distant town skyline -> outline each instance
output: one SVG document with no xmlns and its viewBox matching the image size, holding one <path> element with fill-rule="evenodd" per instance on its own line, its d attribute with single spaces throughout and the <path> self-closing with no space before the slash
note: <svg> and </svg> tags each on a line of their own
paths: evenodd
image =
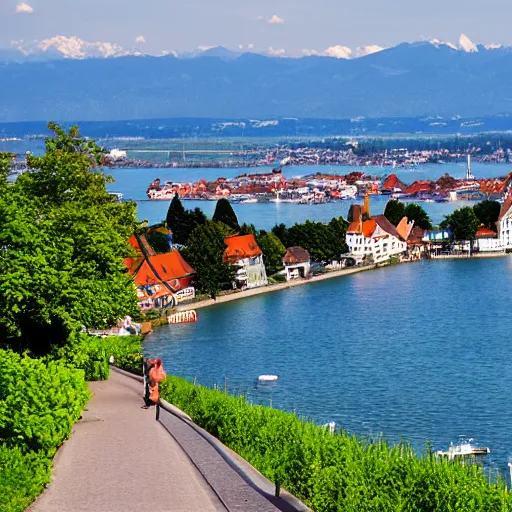
<svg viewBox="0 0 512 512">
<path fill-rule="evenodd" d="M 313 2 L 302 0 L 264 0 L 250 4 L 229 0 L 210 2 L 203 0 L 176 1 L 154 0 L 144 3 L 133 0 L 90 0 L 85 3 L 77 3 L 66 0 L 3 0 L 0 4 L 0 48 L 26 47 L 46 41 L 51 46 L 56 36 L 65 36 L 59 43 L 73 46 L 77 40 L 106 43 L 157 55 L 168 52 L 181 52 L 218 46 L 240 51 L 257 51 L 268 54 L 293 56 L 320 54 L 345 57 L 348 49 L 352 50 L 352 56 L 395 45 L 401 42 L 436 39 L 457 44 L 460 34 L 464 33 L 475 43 L 512 45 L 512 35 L 505 23 L 496 23 L 496 19 L 506 15 L 511 9 L 506 0 L 488 0 L 485 5 L 475 0 L 465 0 L 409 2 L 402 0 L 370 0 L 354 3 L 325 0 Z"/>
</svg>

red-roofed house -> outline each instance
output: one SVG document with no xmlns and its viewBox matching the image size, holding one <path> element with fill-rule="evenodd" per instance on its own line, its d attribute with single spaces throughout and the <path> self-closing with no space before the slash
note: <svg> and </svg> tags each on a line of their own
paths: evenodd
<svg viewBox="0 0 512 512">
<path fill-rule="evenodd" d="M 125 258 L 124 263 L 130 274 L 134 276 L 134 280 L 141 309 L 173 307 L 179 302 L 195 296 L 195 290 L 192 285 L 195 272 L 182 257 L 178 250 L 174 249 L 170 252 L 162 254 L 156 254 L 143 236 L 139 237 L 133 236 L 129 242 L 141 255 L 137 258 Z"/>
<path fill-rule="evenodd" d="M 353 256 L 357 263 L 366 262 L 371 262 L 378 263 L 389 260 L 392 256 L 401 254 L 407 252 L 407 246 L 406 239 L 388 219 L 383 215 L 370 216 L 369 203 L 369 198 L 368 194 L 365 198 L 364 206 L 359 214 L 358 208 L 353 210 L 354 218 L 347 230 L 346 239 L 350 254 Z M 412 225 L 403 219 L 399 225 L 401 230 L 405 232 L 410 232 L 409 226 L 412 230 Z"/>
<path fill-rule="evenodd" d="M 244 288 L 253 288 L 267 285 L 268 281 L 263 260 L 263 254 L 256 241 L 254 235 L 249 234 L 247 235 L 238 235 L 226 237 L 224 241 L 227 246 L 224 253 L 224 262 L 229 263 L 237 267 L 235 278 L 238 286 Z"/>
<path fill-rule="evenodd" d="M 482 225 L 479 228 L 476 233 L 476 238 L 473 247 L 473 251 L 484 252 L 503 252 L 503 245 L 496 232 Z"/>
</svg>

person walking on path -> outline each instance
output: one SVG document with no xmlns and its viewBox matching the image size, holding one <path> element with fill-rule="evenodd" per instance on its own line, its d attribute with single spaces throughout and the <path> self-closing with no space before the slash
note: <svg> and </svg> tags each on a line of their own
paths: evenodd
<svg viewBox="0 0 512 512">
<path fill-rule="evenodd" d="M 159 399 L 159 383 L 165 380 L 166 374 L 163 368 L 162 360 L 158 358 L 150 359 L 144 362 L 144 400 L 145 404 L 142 408 L 147 408 L 158 403 Z"/>
</svg>

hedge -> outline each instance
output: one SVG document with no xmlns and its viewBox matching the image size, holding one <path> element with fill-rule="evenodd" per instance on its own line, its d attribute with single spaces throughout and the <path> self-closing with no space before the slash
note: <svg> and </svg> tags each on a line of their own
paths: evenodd
<svg viewBox="0 0 512 512">
<path fill-rule="evenodd" d="M 70 368 L 61 362 L 38 360 L 9 351 L 0 350 L 0 442 L 9 446 L 18 446 L 24 450 L 43 450 L 51 457 L 63 441 L 68 438 L 73 424 L 80 416 L 90 396 L 83 371 Z"/>
<path fill-rule="evenodd" d="M 407 442 L 392 446 L 380 439 L 359 439 L 343 431 L 331 435 L 323 428 L 289 413 L 250 404 L 242 397 L 229 396 L 219 391 L 207 389 L 176 377 L 168 377 L 161 385 L 162 396 L 190 415 L 192 419 L 244 458 L 278 486 L 282 486 L 317 511 L 399 511 L 403 512 L 456 511 L 494 512 L 512 510 L 512 499 L 502 479 L 490 484 L 480 466 L 440 460 L 427 451 L 418 457 Z"/>
<path fill-rule="evenodd" d="M 71 366 L 83 370 L 87 381 L 107 380 L 109 376 L 109 360 L 112 355 L 116 365 L 134 373 L 142 374 L 141 336 L 116 336 L 101 338 L 81 335 L 77 340 L 63 347 L 55 348 L 49 359 L 58 359 L 65 362 Z"/>
<path fill-rule="evenodd" d="M 22 512 L 28 507 L 35 497 L 43 491 L 45 485 L 50 481 L 51 467 L 52 466 L 51 459 L 43 452 L 24 453 L 22 449 L 18 447 L 14 447 L 0 446 L 0 512 Z"/>
</svg>

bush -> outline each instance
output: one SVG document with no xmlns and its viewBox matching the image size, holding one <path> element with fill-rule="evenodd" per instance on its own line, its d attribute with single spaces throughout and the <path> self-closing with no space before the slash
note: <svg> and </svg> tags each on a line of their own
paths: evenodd
<svg viewBox="0 0 512 512">
<path fill-rule="evenodd" d="M 488 483 L 481 467 L 440 460 L 427 451 L 419 457 L 407 443 L 390 446 L 380 438 L 361 440 L 342 431 L 332 436 L 324 429 L 288 413 L 247 403 L 243 397 L 234 397 L 190 383 L 175 377 L 168 377 L 161 385 L 162 396 L 190 415 L 194 421 L 239 454 L 277 485 L 282 486 L 318 511 L 346 511 L 372 510 L 413 512 L 418 511 L 485 511 L 512 510 L 512 498 L 501 479 L 492 485 Z"/>
<path fill-rule="evenodd" d="M 79 417 L 90 396 L 83 371 L 70 368 L 61 362 L 37 360 L 8 351 L 0 350 L 0 442 L 8 446 L 17 446 L 26 451 L 44 451 L 48 456 L 52 456 L 63 441 L 68 438 L 73 424 Z"/>
<path fill-rule="evenodd" d="M 25 453 L 18 447 L 12 447 L 0 446 L 0 512 L 22 512 L 28 507 L 35 497 L 43 491 L 44 487 L 50 480 L 51 467 L 52 465 L 51 461 L 44 453 L 40 452 Z"/>
<path fill-rule="evenodd" d="M 98 338 L 90 336 L 81 336 L 77 341 L 60 348 L 54 349 L 51 357 L 62 360 L 73 367 L 83 370 L 87 381 L 106 380 L 109 376 L 109 364 L 110 356 L 114 356 L 115 365 L 131 372 L 141 374 L 142 360 L 141 338 L 137 336 L 115 336 L 103 338 Z"/>
</svg>

